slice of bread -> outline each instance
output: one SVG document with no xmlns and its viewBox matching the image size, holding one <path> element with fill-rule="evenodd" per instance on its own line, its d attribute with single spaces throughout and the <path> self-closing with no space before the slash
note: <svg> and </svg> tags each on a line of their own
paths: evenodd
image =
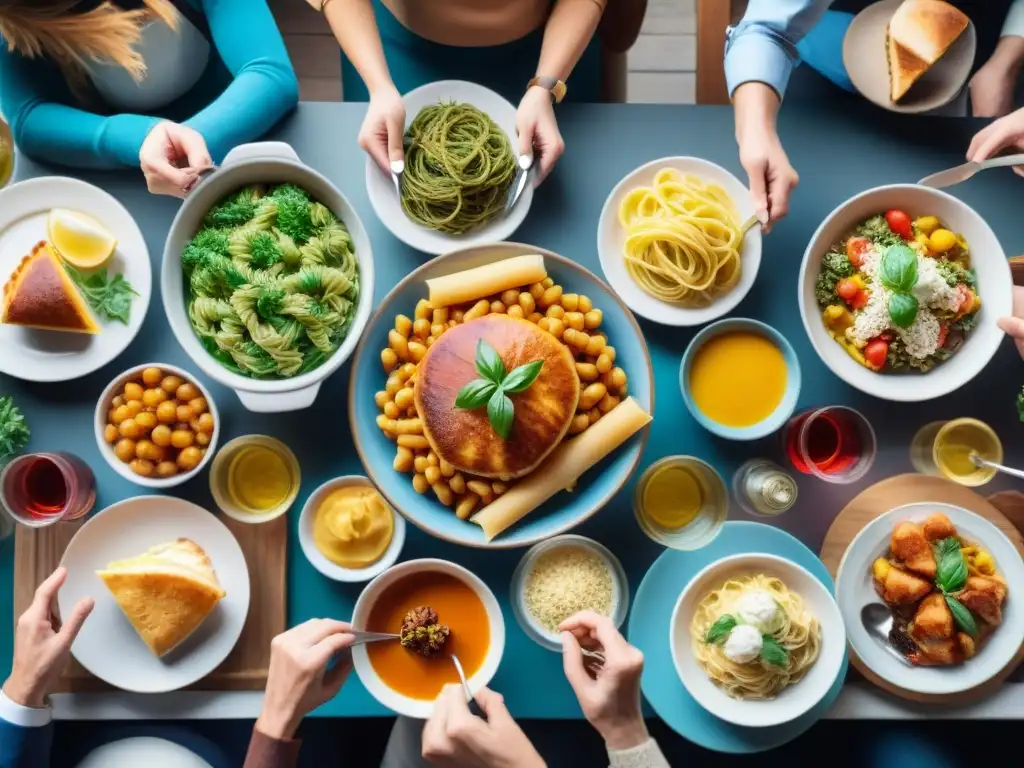
<svg viewBox="0 0 1024 768">
<path fill-rule="evenodd" d="M 943 0 L 904 0 L 890 21 L 887 32 L 887 49 L 892 101 L 897 102 L 904 97 L 912 85 L 940 59 L 967 28 L 970 23 L 968 17 L 958 9 Z"/>
</svg>

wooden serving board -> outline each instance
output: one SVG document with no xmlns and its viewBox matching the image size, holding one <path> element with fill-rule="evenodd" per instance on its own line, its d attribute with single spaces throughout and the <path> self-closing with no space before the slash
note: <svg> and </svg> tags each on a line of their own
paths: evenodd
<svg viewBox="0 0 1024 768">
<path fill-rule="evenodd" d="M 821 559 L 835 578 L 842 557 L 853 540 L 868 523 L 896 507 L 919 502 L 941 502 L 956 505 L 982 516 L 1002 531 L 1024 556 L 1024 495 L 1014 492 L 998 493 L 987 499 L 970 489 L 943 478 L 916 474 L 904 474 L 884 480 L 864 490 L 842 509 L 827 532 L 821 550 Z M 910 700 L 927 703 L 960 705 L 986 697 L 1001 685 L 1024 660 L 1024 645 L 1016 658 L 988 682 L 969 691 L 946 695 L 929 695 L 903 689 L 880 677 L 862 662 L 851 649 L 850 662 L 865 678 L 894 695 Z"/>
<path fill-rule="evenodd" d="M 267 678 L 272 638 L 287 629 L 286 576 L 288 516 L 284 515 L 274 520 L 260 524 L 245 524 L 223 516 L 219 517 L 237 539 L 245 557 L 250 578 L 250 602 L 245 624 L 237 644 L 222 664 L 206 677 L 191 686 L 189 690 L 214 691 L 264 690 Z M 67 545 L 85 521 L 77 521 L 36 529 L 18 526 L 15 539 L 14 592 L 15 619 L 28 607 L 38 586 L 59 565 Z M 114 688 L 91 674 L 72 657 L 54 693 L 110 691 Z"/>
</svg>

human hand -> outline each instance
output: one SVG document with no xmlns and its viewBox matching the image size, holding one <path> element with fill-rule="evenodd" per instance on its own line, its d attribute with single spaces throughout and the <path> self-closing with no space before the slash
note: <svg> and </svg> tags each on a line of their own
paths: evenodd
<svg viewBox="0 0 1024 768">
<path fill-rule="evenodd" d="M 422 757 L 432 764 L 444 768 L 544 768 L 546 764 L 505 707 L 502 696 L 484 687 L 476 693 L 475 700 L 486 716 L 486 721 L 470 712 L 463 688 L 458 685 L 447 685 L 438 697 L 433 714 L 424 726 L 422 741 Z"/>
<path fill-rule="evenodd" d="M 183 198 L 197 182 L 201 172 L 214 166 L 203 136 L 192 128 L 168 121 L 162 121 L 153 128 L 144 141 L 139 153 L 140 165 L 151 193 L 167 195 Z"/>
<path fill-rule="evenodd" d="M 271 643 L 271 658 L 263 707 L 255 727 L 268 736 L 278 739 L 291 739 L 305 714 L 336 696 L 352 667 L 350 654 L 346 653 L 338 659 L 333 669 L 326 669 L 332 657 L 351 646 L 354 639 L 349 623 L 326 619 L 312 619 L 275 637 Z"/>
<path fill-rule="evenodd" d="M 382 170 L 387 174 L 391 174 L 391 162 L 404 160 L 405 104 L 395 87 L 391 86 L 371 92 L 369 106 L 358 136 L 359 146 L 369 154 Z"/>
<path fill-rule="evenodd" d="M 18 619 L 15 632 L 14 655 L 11 674 L 3 686 L 3 692 L 12 701 L 25 707 L 40 708 L 45 707 L 45 698 L 53 688 L 67 662 L 71 646 L 94 606 L 93 598 L 84 598 L 76 604 L 62 627 L 51 611 L 51 606 L 67 576 L 66 568 L 60 567 L 40 585 L 29 608 Z"/>
<path fill-rule="evenodd" d="M 1015 151 L 1024 151 L 1024 107 L 993 122 L 974 136 L 967 153 L 967 160 L 974 162 L 981 162 L 994 156 L 1003 150 L 1008 148 Z M 1015 166 L 1013 171 L 1024 178 L 1024 166 Z"/>
<path fill-rule="evenodd" d="M 564 151 L 565 143 L 560 133 L 554 112 L 552 95 L 547 90 L 539 86 L 533 86 L 526 91 L 518 107 L 516 119 L 519 147 L 519 155 L 533 156 L 536 151 L 535 164 L 535 183 L 539 185 L 547 177 Z"/>
<path fill-rule="evenodd" d="M 1016 347 L 1022 358 L 1024 358 L 1024 286 L 1014 286 L 1013 291 L 1014 316 L 998 318 L 997 323 L 1001 330 L 1014 339 Z"/>
<path fill-rule="evenodd" d="M 641 712 L 640 681 L 644 660 L 642 652 L 629 644 L 619 632 L 611 620 L 592 611 L 584 611 L 565 620 L 558 628 L 562 632 L 564 672 L 580 703 L 584 715 L 604 739 L 609 749 L 618 750 L 628 749 L 646 742 L 649 737 Z M 586 670 L 580 644 L 588 648 L 601 650 L 606 659 L 593 676 Z"/>
</svg>

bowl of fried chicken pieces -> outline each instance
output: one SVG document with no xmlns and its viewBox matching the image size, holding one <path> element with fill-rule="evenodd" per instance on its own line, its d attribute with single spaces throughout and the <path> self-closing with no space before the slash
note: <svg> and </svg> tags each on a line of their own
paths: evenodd
<svg viewBox="0 0 1024 768">
<path fill-rule="evenodd" d="M 893 509 L 870 522 L 850 544 L 840 564 L 836 580 L 836 596 L 847 628 L 850 645 L 858 658 L 878 676 L 903 690 L 928 696 L 953 694 L 972 690 L 1004 672 L 1020 654 L 1024 638 L 1024 560 L 1018 545 L 991 522 L 971 511 L 949 504 L 929 502 L 910 504 Z M 891 617 L 882 636 L 871 633 L 862 621 L 862 610 L 870 603 L 883 603 Z"/>
</svg>

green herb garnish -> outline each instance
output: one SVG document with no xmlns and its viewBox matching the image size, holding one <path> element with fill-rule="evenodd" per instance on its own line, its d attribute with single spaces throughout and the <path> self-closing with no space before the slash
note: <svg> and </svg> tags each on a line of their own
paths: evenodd
<svg viewBox="0 0 1024 768">
<path fill-rule="evenodd" d="M 978 628 L 973 616 L 968 608 L 957 599 L 945 593 L 944 598 L 956 624 L 966 633 L 973 638 L 978 638 Z"/>
<path fill-rule="evenodd" d="M 30 431 L 19 408 L 13 403 L 13 399 L 9 396 L 0 397 L 0 463 L 22 450 L 27 443 L 30 436 Z"/>
<path fill-rule="evenodd" d="M 965 586 L 968 574 L 967 566 L 960 547 L 960 542 L 953 536 L 942 540 L 935 545 L 937 565 L 935 582 L 938 588 L 945 594 L 959 591 Z"/>
<path fill-rule="evenodd" d="M 109 277 L 106 269 L 98 270 L 88 275 L 84 274 L 65 262 L 64 266 L 69 275 L 78 286 L 82 294 L 95 312 L 111 320 L 118 320 L 128 325 L 133 297 L 139 295 L 121 273 Z"/>
<path fill-rule="evenodd" d="M 910 293 L 918 281 L 918 272 L 917 253 L 905 245 L 899 244 L 890 246 L 883 255 L 878 270 L 878 276 L 882 284 L 892 292 L 888 306 L 888 312 L 893 323 L 902 328 L 909 328 L 916 319 L 919 309 L 918 299 Z"/>
<path fill-rule="evenodd" d="M 760 654 L 762 660 L 769 664 L 780 668 L 788 666 L 789 660 L 789 653 L 771 634 L 764 634 L 762 638 L 763 642 L 762 648 Z"/>
<path fill-rule="evenodd" d="M 1022 391 L 1018 393 L 1016 400 L 1016 404 L 1018 412 L 1019 419 L 1024 423 L 1024 388 Z"/>
<path fill-rule="evenodd" d="M 893 323 L 899 327 L 903 328 L 907 328 L 911 326 L 916 318 L 919 308 L 919 303 L 916 297 L 910 294 L 900 293 L 892 293 L 889 299 L 888 309 L 890 317 Z"/>
<path fill-rule="evenodd" d="M 514 405 L 508 394 L 522 393 L 535 381 L 543 365 L 543 361 L 539 360 L 524 364 L 508 372 L 498 352 L 486 340 L 480 339 L 476 349 L 475 363 L 476 371 L 482 378 L 471 381 L 460 390 L 455 401 L 455 408 L 473 410 L 486 405 L 491 426 L 503 440 L 509 440 L 514 420 Z"/>
<path fill-rule="evenodd" d="M 822 258 L 821 269 L 815 283 L 815 296 L 820 306 L 825 307 L 835 302 L 837 297 L 836 290 L 836 285 L 840 279 L 853 276 L 856 271 L 852 265 L 846 253 L 838 249 L 833 249 Z"/>
<path fill-rule="evenodd" d="M 705 642 L 709 644 L 716 644 L 726 639 L 728 635 L 738 622 L 732 615 L 724 614 L 717 619 L 708 630 L 705 637 Z"/>
</svg>

